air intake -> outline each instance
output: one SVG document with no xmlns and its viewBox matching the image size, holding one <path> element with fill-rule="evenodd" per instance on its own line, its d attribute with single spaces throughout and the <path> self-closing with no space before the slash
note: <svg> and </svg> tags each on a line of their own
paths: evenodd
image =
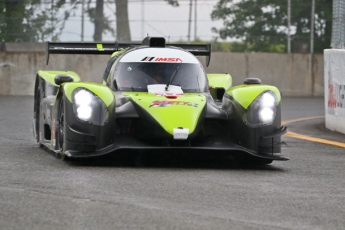
<svg viewBox="0 0 345 230">
<path fill-rule="evenodd" d="M 165 47 L 165 38 L 163 37 L 147 37 L 142 41 L 142 45 L 146 45 L 150 47 Z"/>
</svg>

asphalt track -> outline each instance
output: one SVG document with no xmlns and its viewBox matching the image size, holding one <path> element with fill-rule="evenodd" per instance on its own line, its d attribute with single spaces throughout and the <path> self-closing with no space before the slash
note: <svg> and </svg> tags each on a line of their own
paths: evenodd
<svg viewBox="0 0 345 230">
<path fill-rule="evenodd" d="M 345 143 L 343 143 L 335 141 L 323 139 L 300 134 L 294 132 L 288 131 L 286 134 L 286 136 L 288 136 L 304 140 L 306 140 L 319 143 L 332 145 L 337 146 L 343 148 L 345 148 Z M 296 119 L 285 121 L 282 122 L 283 125 L 289 125 L 289 124 L 298 122 L 310 120 L 315 119 L 323 119 L 326 117 L 322 116 L 317 116 L 315 117 L 308 117 L 304 118 Z"/>
<path fill-rule="evenodd" d="M 204 154 L 194 155 L 179 153 L 173 156 L 167 156 L 163 153 L 146 155 L 136 154 L 132 155 L 124 154 L 81 161 L 61 161 L 45 150 L 38 147 L 32 136 L 32 120 L 33 98 L 18 96 L 0 96 L 0 229 L 345 229 L 345 148 L 336 144 L 345 144 L 345 135 L 327 130 L 324 126 L 324 103 L 322 98 L 283 98 L 282 118 L 290 130 L 282 139 L 289 145 L 282 150 L 291 160 L 283 162 L 273 162 L 270 166 L 254 167 L 237 166 L 230 157 Z"/>
</svg>

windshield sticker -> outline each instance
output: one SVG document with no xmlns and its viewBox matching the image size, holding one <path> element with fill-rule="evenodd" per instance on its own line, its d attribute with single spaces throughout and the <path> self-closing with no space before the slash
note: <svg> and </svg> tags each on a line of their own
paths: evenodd
<svg viewBox="0 0 345 230">
<path fill-rule="evenodd" d="M 178 105 L 189 106 L 198 107 L 198 104 L 197 103 L 181 101 L 172 101 L 160 100 L 156 100 L 151 103 L 149 107 L 166 107 L 174 105 Z"/>
<path fill-rule="evenodd" d="M 169 58 L 165 57 L 150 57 L 148 56 L 144 58 L 140 61 L 151 62 L 151 61 L 156 62 L 183 62 L 182 59 L 178 58 L 174 58 L 170 57 Z"/>
<path fill-rule="evenodd" d="M 179 96 L 183 96 L 185 94 L 181 93 L 173 93 L 165 92 L 167 93 L 158 92 L 157 93 L 153 93 L 157 96 L 177 96 L 175 97 Z"/>
</svg>

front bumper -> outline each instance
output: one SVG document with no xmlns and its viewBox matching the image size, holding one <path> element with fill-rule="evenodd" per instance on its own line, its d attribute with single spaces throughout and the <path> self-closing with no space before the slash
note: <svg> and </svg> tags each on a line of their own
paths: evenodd
<svg viewBox="0 0 345 230">
<path fill-rule="evenodd" d="M 69 143 L 70 146 L 79 146 L 81 147 L 71 150 L 67 150 L 63 153 L 68 157 L 75 158 L 85 158 L 105 155 L 120 150 L 162 150 L 163 154 L 167 150 L 176 150 L 189 151 L 187 150 L 206 151 L 212 153 L 213 151 L 241 154 L 245 154 L 264 159 L 285 161 L 290 159 L 288 157 L 284 156 L 279 152 L 273 152 L 278 148 L 280 151 L 280 146 L 284 144 L 281 142 L 275 142 L 276 138 L 284 134 L 287 130 L 287 128 L 283 126 L 273 134 L 261 138 L 262 140 L 259 144 L 259 150 L 263 149 L 265 151 L 257 152 L 234 143 L 227 138 L 218 136 L 207 139 L 203 141 L 192 142 L 180 141 L 175 141 L 173 145 L 158 143 L 150 143 L 138 139 L 130 135 L 116 135 L 115 140 L 113 143 L 101 149 L 87 148 L 91 143 L 87 141 L 84 143 Z M 86 140 L 90 140 L 90 136 L 88 134 L 88 138 L 80 138 Z M 92 146 L 97 146 L 94 142 Z M 79 133 L 78 135 L 83 135 Z"/>
</svg>

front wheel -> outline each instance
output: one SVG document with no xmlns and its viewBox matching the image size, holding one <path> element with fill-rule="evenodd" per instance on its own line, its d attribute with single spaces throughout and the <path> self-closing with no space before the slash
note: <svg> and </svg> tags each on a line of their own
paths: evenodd
<svg viewBox="0 0 345 230">
<path fill-rule="evenodd" d="M 39 145 L 39 147 L 43 147 L 43 146 L 40 142 L 40 137 L 41 129 L 40 131 L 41 107 L 41 102 L 45 95 L 44 94 L 44 83 L 42 79 L 38 77 L 36 79 L 35 88 L 34 107 L 34 112 L 33 129 L 33 133 L 36 140 Z"/>
<path fill-rule="evenodd" d="M 59 100 L 58 105 L 58 109 L 57 118 L 56 118 L 58 122 L 57 133 L 58 139 L 57 143 L 59 150 L 59 154 L 62 159 L 65 159 L 66 157 L 64 153 L 65 149 L 64 145 L 65 133 L 65 115 L 64 99 L 62 96 Z"/>
</svg>

